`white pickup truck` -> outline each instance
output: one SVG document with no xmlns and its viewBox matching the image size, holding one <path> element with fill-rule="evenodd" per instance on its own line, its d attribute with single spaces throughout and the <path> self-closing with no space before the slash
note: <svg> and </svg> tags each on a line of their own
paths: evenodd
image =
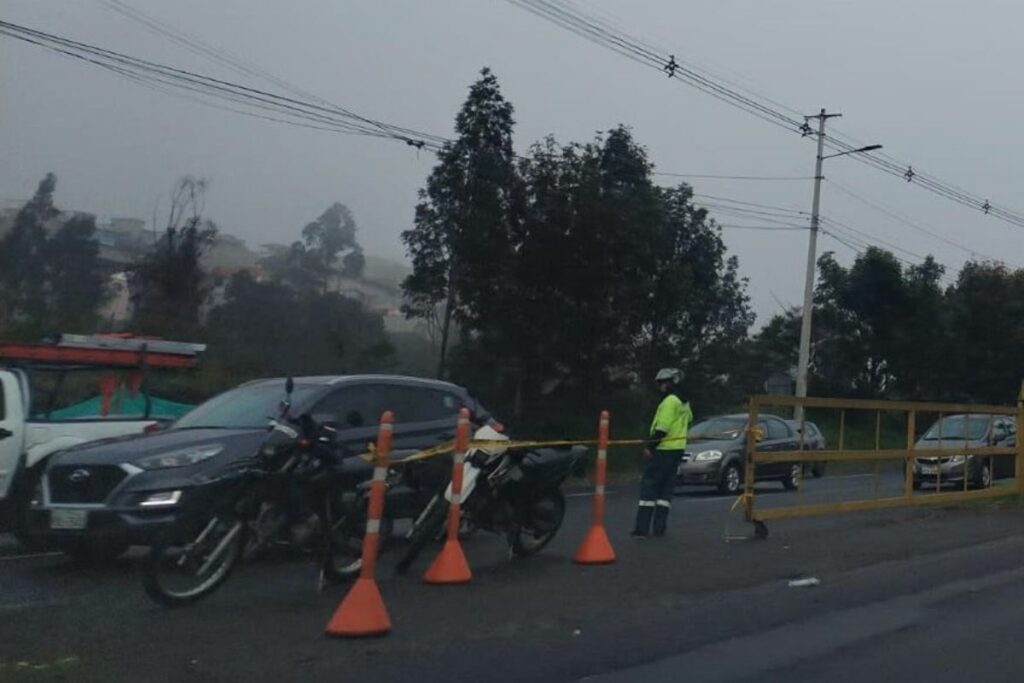
<svg viewBox="0 0 1024 683">
<path fill-rule="evenodd" d="M 32 400 L 27 373 L 23 369 L 0 369 L 0 529 L 12 529 L 19 519 L 19 513 L 29 501 L 47 457 L 60 450 L 91 441 L 140 433 L 158 424 L 156 419 L 138 417 L 100 416 L 62 420 L 33 419 L 30 414 Z"/>
<path fill-rule="evenodd" d="M 39 343 L 0 342 L 0 531 L 10 530 L 18 534 L 25 509 L 31 501 L 48 457 L 55 452 L 93 441 L 141 433 L 160 424 L 160 420 L 151 417 L 151 399 L 142 392 L 145 408 L 131 415 L 110 415 L 109 403 L 116 388 L 114 373 L 126 374 L 134 393 L 145 385 L 146 373 L 151 370 L 174 371 L 195 368 L 204 345 L 122 335 L 64 335 Z M 69 418 L 67 410 L 54 412 L 60 389 L 69 375 L 78 375 L 82 379 L 81 371 L 100 372 L 103 398 L 95 411 L 74 411 Z M 51 371 L 56 373 L 48 388 L 49 396 L 33 396 L 34 378 Z"/>
</svg>

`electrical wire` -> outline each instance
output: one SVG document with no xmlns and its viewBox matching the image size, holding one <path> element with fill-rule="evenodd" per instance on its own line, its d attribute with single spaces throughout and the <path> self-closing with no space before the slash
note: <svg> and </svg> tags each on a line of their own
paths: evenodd
<svg viewBox="0 0 1024 683">
<path fill-rule="evenodd" d="M 814 133 L 805 122 L 779 109 L 785 109 L 795 114 L 795 110 L 774 103 L 775 107 L 769 106 L 767 98 L 749 95 L 723 84 L 725 80 L 703 73 L 699 69 L 627 34 L 608 22 L 596 19 L 582 8 L 565 0 L 506 0 L 508 2 L 596 44 L 603 46 L 644 65 L 667 73 L 670 78 L 682 81 L 702 91 L 773 124 L 807 136 Z M 1018 227 L 1024 227 L 1024 214 L 992 203 L 988 199 L 941 180 L 935 176 L 912 168 L 911 164 L 900 161 L 887 154 L 866 152 L 852 155 L 858 162 L 913 183 L 930 192 Z M 826 137 L 823 142 L 831 151 L 852 152 L 863 146 L 851 144 L 843 134 L 836 133 Z"/>
<path fill-rule="evenodd" d="M 733 175 L 693 174 L 654 171 L 651 175 L 657 175 L 684 178 L 709 179 L 737 180 L 746 181 L 805 181 L 815 179 L 811 176 L 755 176 Z"/>
<path fill-rule="evenodd" d="M 897 222 L 975 257 L 980 256 L 988 260 L 997 262 L 1005 260 L 985 254 L 967 246 L 949 239 L 924 227 L 869 200 L 840 183 L 830 178 L 826 178 L 830 185 L 844 194 L 883 215 Z"/>
<path fill-rule="evenodd" d="M 247 106 L 265 114 L 269 112 L 287 117 L 290 124 L 294 118 L 302 120 L 307 127 L 312 123 L 345 132 L 397 140 L 421 149 L 440 150 L 437 136 L 410 137 L 405 129 L 357 115 L 339 107 L 316 104 L 186 70 L 168 66 L 3 21 L 0 21 L 0 34 L 42 47 L 69 57 L 81 60 L 133 80 L 176 89 Z"/>
</svg>

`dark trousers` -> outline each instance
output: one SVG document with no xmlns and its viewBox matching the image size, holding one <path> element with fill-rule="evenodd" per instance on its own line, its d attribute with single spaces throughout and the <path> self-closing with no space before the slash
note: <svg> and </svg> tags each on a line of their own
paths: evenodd
<svg viewBox="0 0 1024 683">
<path fill-rule="evenodd" d="M 675 487 L 676 472 L 684 451 L 680 450 L 656 450 L 645 466 L 640 486 L 640 496 L 634 534 L 649 535 L 653 519 L 653 532 L 657 535 L 665 534 L 667 524 L 667 520 Z"/>
</svg>

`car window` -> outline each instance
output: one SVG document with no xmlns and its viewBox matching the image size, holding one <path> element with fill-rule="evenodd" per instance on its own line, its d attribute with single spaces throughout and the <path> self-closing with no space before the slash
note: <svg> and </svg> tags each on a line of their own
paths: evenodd
<svg viewBox="0 0 1024 683">
<path fill-rule="evenodd" d="M 767 420 L 767 425 L 766 438 L 770 440 L 784 439 L 790 436 L 790 432 L 787 426 L 781 420 Z"/>
<path fill-rule="evenodd" d="M 998 438 L 1004 438 L 1015 434 L 1015 430 L 1012 422 L 1008 419 L 1001 418 L 993 421 L 992 435 Z"/>
<path fill-rule="evenodd" d="M 380 416 L 387 410 L 395 411 L 395 407 L 388 405 L 391 401 L 387 391 L 387 385 L 371 384 L 361 384 L 337 389 L 321 399 L 310 412 L 317 422 L 333 422 L 341 428 L 371 427 L 378 425 Z"/>
<path fill-rule="evenodd" d="M 268 419 L 279 415 L 281 401 L 285 399 L 284 381 L 279 382 L 267 382 L 241 386 L 213 397 L 188 413 L 175 423 L 175 429 L 215 428 L 220 429 L 245 429 L 266 427 Z M 315 394 L 320 388 L 315 384 L 296 384 L 291 397 L 292 405 L 301 405 Z"/>
<path fill-rule="evenodd" d="M 454 419 L 462 405 L 461 399 L 453 393 L 430 388 L 395 385 L 390 388 L 389 393 L 393 396 L 397 418 L 400 422 L 421 422 L 441 420 L 450 418 Z"/>
</svg>

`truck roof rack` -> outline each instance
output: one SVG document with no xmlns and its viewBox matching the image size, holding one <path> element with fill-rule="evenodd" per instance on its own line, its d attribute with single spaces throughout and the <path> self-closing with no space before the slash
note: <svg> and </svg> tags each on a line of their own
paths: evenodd
<svg viewBox="0 0 1024 683">
<path fill-rule="evenodd" d="M 205 344 L 170 341 L 127 334 L 95 335 L 60 334 L 41 343 L 0 343 L 0 363 L 29 365 L 35 368 L 92 369 L 144 368 L 149 369 L 191 369 L 197 366 L 201 354 L 207 349 Z"/>
</svg>

